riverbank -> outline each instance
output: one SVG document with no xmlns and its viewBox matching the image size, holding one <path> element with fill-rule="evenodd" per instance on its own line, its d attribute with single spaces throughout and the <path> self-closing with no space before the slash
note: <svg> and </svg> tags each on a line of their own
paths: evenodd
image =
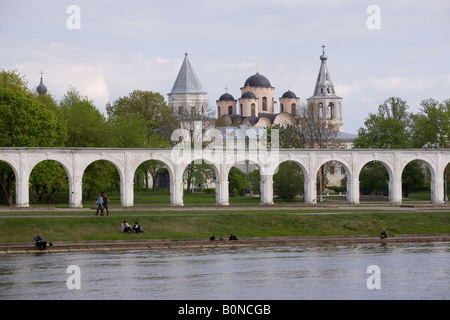
<svg viewBox="0 0 450 320">
<path fill-rule="evenodd" d="M 423 205 L 411 207 L 399 206 L 285 206 L 281 207 L 275 206 L 266 207 L 256 206 L 219 207 L 203 206 L 191 207 L 125 208 L 112 208 L 110 216 L 94 216 L 95 211 L 88 208 L 71 209 L 45 208 L 29 208 L 25 209 L 11 208 L 7 211 L 0 211 L 0 254 L 21 253 L 37 253 L 31 241 L 39 231 L 43 234 L 44 239 L 55 244 L 44 252 L 69 252 L 83 250 L 109 251 L 117 250 L 211 248 L 230 248 L 240 246 L 284 246 L 335 245 L 357 243 L 374 243 L 440 241 L 450 241 L 450 206 L 446 205 Z M 131 225 L 137 220 L 145 232 L 139 235 L 120 233 L 120 225 L 126 219 Z M 238 241 L 210 241 L 209 237 L 215 234 L 216 238 L 225 237 L 230 233 L 236 234 Z M 378 239 L 382 228 L 387 228 L 390 238 L 385 240 Z"/>
<path fill-rule="evenodd" d="M 39 250 L 29 243 L 0 244 L 0 256 L 12 254 L 33 254 L 75 252 L 85 251 L 96 252 L 104 252 L 126 250 L 182 250 L 203 249 L 207 248 L 228 249 L 243 247 L 276 247 L 297 246 L 301 247 L 314 246 L 329 246 L 359 244 L 370 243 L 378 243 L 381 245 L 389 245 L 390 243 L 421 242 L 450 242 L 450 234 L 434 234 L 422 235 L 399 235 L 385 239 L 381 239 L 378 237 L 370 237 L 366 235 L 354 236 L 330 236 L 290 237 L 260 237 L 242 238 L 230 241 L 226 239 L 212 241 L 208 239 L 168 239 L 134 240 L 96 241 L 56 242 L 52 246 L 48 246 L 46 250 Z"/>
</svg>

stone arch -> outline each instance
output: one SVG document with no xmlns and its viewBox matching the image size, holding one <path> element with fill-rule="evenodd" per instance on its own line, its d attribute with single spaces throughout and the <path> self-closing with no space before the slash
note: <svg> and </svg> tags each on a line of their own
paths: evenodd
<svg viewBox="0 0 450 320">
<path fill-rule="evenodd" d="M 58 157 L 54 157 L 50 156 L 45 159 L 42 159 L 36 162 L 33 162 L 30 167 L 30 171 L 27 178 L 28 184 L 28 191 L 29 193 L 33 183 L 32 177 L 33 179 L 33 173 L 37 168 L 38 170 L 36 173 L 39 173 L 39 170 L 44 166 L 51 163 L 55 163 L 61 168 L 62 168 L 66 176 L 67 180 L 68 204 L 71 204 L 71 196 L 72 192 L 71 188 L 73 179 L 70 169 L 65 165 L 64 165 L 63 161 L 57 161 Z M 53 193 L 49 190 L 47 190 L 48 196 L 47 201 L 53 200 Z M 44 190 L 39 190 L 35 188 L 34 191 L 39 192 L 39 197 L 44 196 Z M 45 167 L 42 169 L 48 169 L 44 171 L 46 174 L 49 169 L 56 169 L 51 167 Z M 59 172 L 57 168 L 56 171 L 52 172 L 54 176 L 58 176 Z M 43 187 L 48 186 L 48 184 L 44 184 Z M 37 187 L 41 184 L 38 184 L 34 186 Z M 47 175 L 46 178 L 51 179 Z M 43 199 L 37 199 L 40 201 Z"/>
<path fill-rule="evenodd" d="M 429 171 L 430 175 L 429 179 L 426 176 L 426 171 L 424 179 L 431 181 L 430 182 L 430 202 L 436 202 L 439 197 L 436 193 L 439 188 L 437 185 L 442 180 L 437 178 L 436 169 L 433 163 L 433 160 L 423 155 L 412 155 L 402 160 L 400 171 L 402 178 L 402 196 L 403 194 L 406 198 L 408 194 L 407 188 L 405 185 L 403 174 L 408 165 L 412 164 L 416 161 L 420 161 L 426 167 Z"/>
<path fill-rule="evenodd" d="M 358 161 L 358 166 L 356 172 L 357 177 L 355 177 L 355 181 L 359 181 L 361 172 L 366 165 L 371 162 L 374 161 L 381 163 L 386 169 L 388 173 L 389 180 L 388 185 L 388 195 L 389 203 L 393 203 L 397 201 L 394 196 L 394 188 L 395 180 L 393 160 L 391 155 L 387 155 L 375 153 L 363 157 Z M 358 188 L 359 191 L 359 185 Z"/>
<path fill-rule="evenodd" d="M 13 205 L 15 200 L 17 204 L 19 202 L 15 198 L 14 200 L 13 193 L 14 191 L 12 189 L 14 181 L 18 179 L 18 172 L 19 172 L 13 163 L 8 157 L 4 157 L 0 154 L 0 168 L 4 166 L 4 170 L 0 170 L 0 174 L 6 174 L 6 178 L 4 182 L 5 184 L 0 190 L 3 196 L 3 200 L 0 204 Z M 16 198 L 18 197 L 19 192 L 18 188 L 18 184 L 16 181 Z M 3 187 L 6 189 L 6 193 L 4 192 Z"/>
<path fill-rule="evenodd" d="M 37 165 L 44 161 L 54 161 L 60 165 L 64 169 L 66 173 L 68 178 L 69 194 L 69 205 L 72 205 L 74 202 L 74 196 L 75 192 L 74 187 L 74 180 L 73 163 L 72 165 L 73 157 L 71 154 L 57 153 L 46 152 L 38 155 L 33 153 L 29 154 L 33 156 L 28 156 L 28 164 L 27 169 L 29 170 L 23 172 L 24 175 L 23 180 L 27 187 L 24 191 L 27 192 L 27 201 L 29 201 L 29 185 L 28 187 L 30 177 L 33 170 Z"/>
<path fill-rule="evenodd" d="M 449 198 L 449 183 L 448 183 L 450 179 L 450 162 L 449 160 L 446 164 L 444 161 L 443 175 L 444 183 L 444 202 L 447 202 Z"/>
<path fill-rule="evenodd" d="M 289 163 L 293 163 L 294 164 L 300 168 L 303 175 L 303 180 L 304 178 L 303 185 L 303 192 L 302 196 L 304 202 L 308 198 L 307 193 L 308 195 L 308 184 L 309 174 L 306 168 L 303 163 L 303 161 L 299 161 L 299 159 L 289 159 L 283 158 L 282 160 L 281 158 L 276 168 L 273 173 L 273 177 L 277 174 L 279 169 L 281 165 Z M 274 189 L 274 194 L 276 191 L 276 187 L 275 189 L 276 183 L 275 178 L 273 178 Z"/>
<path fill-rule="evenodd" d="M 179 171 L 180 175 L 180 179 L 178 180 L 181 185 L 181 192 L 185 191 L 184 190 L 184 178 L 187 169 L 188 170 L 191 168 L 190 165 L 205 164 L 212 168 L 214 172 L 214 177 L 209 181 L 214 181 L 216 190 L 216 202 L 217 204 L 218 194 L 220 191 L 221 185 L 221 181 L 222 177 L 220 168 L 213 160 L 208 157 L 204 157 L 200 155 L 194 155 L 189 163 L 184 163 L 180 165 Z M 191 181 L 185 186 L 188 188 L 195 189 L 195 187 L 199 187 L 190 183 L 199 181 Z M 182 202 L 186 201 L 186 197 L 184 197 Z M 205 182 L 208 184 L 208 177 Z M 187 195 L 191 191 L 187 190 Z M 195 196 L 196 195 L 190 195 L 190 197 Z M 202 184 L 201 188 L 205 187 Z"/>
<path fill-rule="evenodd" d="M 100 156 L 94 157 L 90 156 L 88 160 L 82 161 L 82 165 L 80 167 L 81 192 L 83 192 L 83 188 L 82 185 L 85 178 L 86 180 L 86 170 L 92 165 L 99 162 L 103 161 L 113 166 L 117 172 L 119 176 L 120 194 L 120 202 L 121 206 L 131 205 L 126 203 L 125 199 L 129 197 L 126 193 L 130 191 L 126 184 L 131 184 L 131 191 L 133 182 L 131 178 L 125 179 L 125 172 L 124 167 L 116 157 L 108 156 Z M 106 190 L 95 190 L 94 198 L 99 192 L 104 191 L 110 196 L 112 196 Z"/>
<path fill-rule="evenodd" d="M 347 192 L 347 203 L 359 203 L 359 193 L 354 186 L 355 182 L 353 178 L 353 164 L 351 163 L 349 158 L 334 154 L 329 155 L 331 156 L 326 156 L 322 157 L 318 160 L 317 164 L 314 170 L 314 177 L 319 180 L 319 185 L 316 191 L 319 195 L 319 201 L 321 195 L 322 197 L 325 190 L 324 188 L 326 184 L 324 178 L 330 169 L 331 168 L 326 168 L 325 165 L 331 162 L 330 167 L 334 163 L 339 163 L 344 169 L 347 180 L 346 186 Z M 322 181 L 322 186 L 320 185 L 320 181 Z"/>
<path fill-rule="evenodd" d="M 134 178 L 139 167 L 148 161 L 156 161 L 162 164 L 167 171 L 169 176 L 169 200 L 171 205 L 175 205 L 174 195 L 176 191 L 174 180 L 175 179 L 174 174 L 174 165 L 170 160 L 163 156 L 156 154 L 152 153 L 149 155 L 143 156 L 136 159 L 131 167 L 131 173 Z M 134 202 L 134 191 L 133 193 L 133 204 Z M 152 182 L 155 183 L 155 181 Z"/>
</svg>

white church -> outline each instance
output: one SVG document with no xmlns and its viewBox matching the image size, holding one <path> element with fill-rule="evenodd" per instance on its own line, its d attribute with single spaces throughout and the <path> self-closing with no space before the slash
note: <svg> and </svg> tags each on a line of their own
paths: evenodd
<svg viewBox="0 0 450 320">
<path fill-rule="evenodd" d="M 273 125 L 292 126 L 297 125 L 300 115 L 300 97 L 290 90 L 285 91 L 278 99 L 279 105 L 278 114 L 274 94 L 274 88 L 268 78 L 258 72 L 246 79 L 240 89 L 241 95 L 237 100 L 228 91 L 221 95 L 216 102 L 217 112 L 217 117 L 225 127 L 238 124 L 244 131 L 248 128 L 253 128 L 260 134 L 268 127 Z M 337 139 L 341 148 L 352 148 L 352 142 L 356 135 L 345 133 L 343 127 L 342 97 L 337 95 L 327 66 L 327 56 L 322 45 L 323 50 L 320 56 L 320 66 L 312 97 L 306 98 L 306 104 L 316 106 L 320 115 L 326 118 L 326 122 L 337 130 Z M 168 95 L 168 104 L 176 115 L 182 113 L 183 108 L 190 108 L 207 104 L 207 93 L 203 88 L 186 54 L 179 72 L 171 91 Z M 345 170 L 337 163 L 330 163 L 327 168 L 327 177 L 329 185 L 339 186 L 345 175 Z"/>
</svg>

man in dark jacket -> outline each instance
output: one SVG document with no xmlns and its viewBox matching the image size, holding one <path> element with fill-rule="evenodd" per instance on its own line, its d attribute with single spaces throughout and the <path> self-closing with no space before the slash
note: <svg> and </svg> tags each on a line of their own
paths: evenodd
<svg viewBox="0 0 450 320">
<path fill-rule="evenodd" d="M 37 247 L 41 250 L 45 250 L 47 245 L 47 242 L 42 239 L 41 233 L 38 233 L 36 237 L 33 239 L 33 243 L 34 241 L 36 247 Z"/>
</svg>

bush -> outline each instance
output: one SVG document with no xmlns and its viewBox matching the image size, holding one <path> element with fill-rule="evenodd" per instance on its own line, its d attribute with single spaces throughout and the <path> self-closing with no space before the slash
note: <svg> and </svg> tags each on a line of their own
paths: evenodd
<svg viewBox="0 0 450 320">
<path fill-rule="evenodd" d="M 278 171 L 274 176 L 274 193 L 278 195 L 282 200 L 287 201 L 293 201 L 295 197 L 303 193 L 304 187 L 304 178 L 303 173 L 301 169 L 296 163 L 292 162 L 284 162 L 279 165 Z"/>
<path fill-rule="evenodd" d="M 203 191 L 205 194 L 214 194 L 216 193 L 216 189 L 214 188 L 204 188 Z"/>
</svg>

